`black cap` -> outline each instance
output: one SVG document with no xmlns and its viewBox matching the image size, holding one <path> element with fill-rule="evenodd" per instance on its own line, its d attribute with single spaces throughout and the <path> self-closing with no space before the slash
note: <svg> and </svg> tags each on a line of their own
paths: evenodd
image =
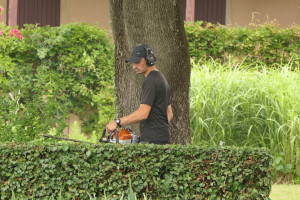
<svg viewBox="0 0 300 200">
<path fill-rule="evenodd" d="M 146 48 L 150 48 L 152 50 L 150 46 L 143 44 L 138 44 L 140 45 L 136 45 L 133 49 L 131 53 L 131 56 L 125 60 L 125 62 L 138 63 L 142 58 L 146 58 L 147 56 Z"/>
</svg>

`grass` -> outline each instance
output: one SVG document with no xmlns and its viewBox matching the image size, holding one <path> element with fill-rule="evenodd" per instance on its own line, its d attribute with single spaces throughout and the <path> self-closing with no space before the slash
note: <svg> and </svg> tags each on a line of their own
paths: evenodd
<svg viewBox="0 0 300 200">
<path fill-rule="evenodd" d="M 272 189 L 270 197 L 273 200 L 299 200 L 300 198 L 300 185 L 277 185 L 277 184 L 272 186 Z"/>
<path fill-rule="evenodd" d="M 274 163 L 273 168 L 278 181 L 287 182 L 299 181 L 300 173 L 300 81 L 299 70 L 291 71 L 289 66 L 281 66 L 280 69 L 274 70 L 270 69 L 265 66 L 256 66 L 256 69 L 251 69 L 247 66 L 233 66 L 229 63 L 225 64 L 221 64 L 213 61 L 202 63 L 194 63 L 191 75 L 191 91 L 190 95 L 192 142 L 195 144 L 205 146 L 218 145 L 225 142 L 225 145 L 257 147 L 264 147 L 271 150 L 274 155 Z"/>
</svg>

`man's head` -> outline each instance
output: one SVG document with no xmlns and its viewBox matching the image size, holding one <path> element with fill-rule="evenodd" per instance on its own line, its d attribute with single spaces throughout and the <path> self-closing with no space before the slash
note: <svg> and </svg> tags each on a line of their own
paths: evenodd
<svg viewBox="0 0 300 200">
<path fill-rule="evenodd" d="M 145 60 L 147 65 L 149 66 L 153 66 L 155 64 L 156 58 L 152 49 L 149 45 L 145 44 L 139 44 L 134 47 L 131 53 L 131 56 L 125 60 L 126 62 L 135 63 L 139 63 L 142 59 L 143 57 Z"/>
</svg>

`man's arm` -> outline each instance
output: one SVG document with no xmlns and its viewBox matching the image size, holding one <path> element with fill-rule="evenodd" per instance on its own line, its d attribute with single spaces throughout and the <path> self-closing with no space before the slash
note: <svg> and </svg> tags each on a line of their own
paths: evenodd
<svg viewBox="0 0 300 200">
<path fill-rule="evenodd" d="M 169 124 L 172 119 L 173 117 L 173 115 L 171 103 L 168 107 L 167 114 Z"/>
<path fill-rule="evenodd" d="M 151 108 L 151 106 L 147 104 L 140 104 L 140 105 L 139 109 L 138 109 L 129 115 L 124 117 L 120 118 L 121 126 L 123 126 L 131 124 L 137 123 L 144 120 L 148 118 Z M 106 126 L 107 131 L 112 132 L 116 129 L 118 128 L 118 126 L 115 121 L 109 122 Z"/>
</svg>

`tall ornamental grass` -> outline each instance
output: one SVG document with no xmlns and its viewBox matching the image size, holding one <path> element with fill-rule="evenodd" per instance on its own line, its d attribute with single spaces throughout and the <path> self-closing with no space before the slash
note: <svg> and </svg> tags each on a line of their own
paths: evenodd
<svg viewBox="0 0 300 200">
<path fill-rule="evenodd" d="M 273 167 L 274 177 L 278 181 L 300 181 L 300 171 L 300 75 L 300 70 L 295 70 L 291 71 L 289 66 L 282 66 L 281 69 L 274 70 L 270 69 L 265 66 L 256 66 L 256 69 L 251 69 L 246 66 L 233 66 L 229 63 L 225 64 L 221 64 L 214 61 L 193 63 L 191 77 L 191 117 L 192 143 L 200 145 L 215 145 L 261 147 L 265 147 L 271 150 L 274 155 L 274 162 Z"/>
</svg>

